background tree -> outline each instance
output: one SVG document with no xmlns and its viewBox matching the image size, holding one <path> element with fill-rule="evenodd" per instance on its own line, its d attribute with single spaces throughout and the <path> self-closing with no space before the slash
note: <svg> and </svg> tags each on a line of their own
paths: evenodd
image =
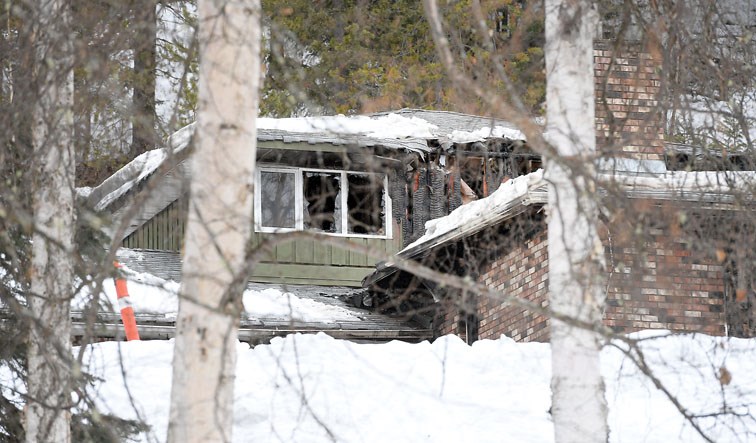
<svg viewBox="0 0 756 443">
<path fill-rule="evenodd" d="M 437 56 L 420 3 L 411 1 L 373 1 L 311 2 L 269 1 L 263 3 L 270 26 L 269 72 L 263 95 L 261 112 L 274 116 L 308 113 L 360 113 L 412 107 L 453 110 L 487 115 L 492 111 L 478 100 L 471 101 L 449 81 Z M 471 76 L 489 79 L 492 94 L 502 93 L 504 86 L 489 76 L 492 63 L 504 62 L 505 69 L 518 77 L 529 107 L 537 112 L 543 99 L 542 19 L 538 7 L 527 9 L 519 2 L 508 1 L 488 2 L 481 9 L 482 17 L 493 31 L 483 42 L 477 39 L 470 0 L 446 4 L 441 12 L 448 25 L 454 51 L 459 53 L 465 69 Z"/>
<path fill-rule="evenodd" d="M 0 336 L 0 364 L 19 384 L 4 385 L 0 395 L 0 440 L 5 441 L 115 441 L 139 429 L 134 423 L 114 418 L 95 409 L 89 388 L 91 380 L 81 373 L 80 362 L 73 358 L 70 339 L 70 301 L 86 285 L 96 288 L 111 269 L 90 255 L 86 264 L 81 257 L 80 240 L 89 239 L 90 250 L 101 253 L 104 243 L 93 242 L 88 232 L 99 231 L 99 219 L 82 209 L 74 188 L 75 151 L 74 120 L 77 104 L 74 100 L 74 73 L 81 62 L 96 60 L 100 54 L 87 44 L 80 45 L 74 36 L 78 28 L 98 29 L 99 14 L 82 16 L 65 1 L 14 1 L 1 4 L 0 12 L 4 26 L 0 38 L 1 51 L 4 55 L 0 80 L 0 133 L 0 167 L 3 184 L 0 188 L 0 310 L 2 332 Z M 93 78 L 99 78 L 106 66 L 93 62 L 87 67 Z M 73 26 L 71 16 L 81 19 Z M 88 215 L 80 219 L 75 215 L 83 212 Z"/>
<path fill-rule="evenodd" d="M 409 1 L 356 1 L 322 2 L 269 0 L 263 2 L 266 44 L 264 50 L 268 73 L 261 97 L 261 114 L 276 117 L 341 113 L 363 113 L 411 107 L 454 110 L 479 114 L 491 114 L 491 108 L 456 89 L 448 79 L 436 55 L 420 3 Z M 451 36 L 455 50 L 464 60 L 465 69 L 471 76 L 488 79 L 492 90 L 501 93 L 509 86 L 490 76 L 494 65 L 504 68 L 515 81 L 511 84 L 520 92 L 529 111 L 540 115 L 545 93 L 545 76 L 543 68 L 543 12 L 539 3 L 508 0 L 487 2 L 476 10 L 471 5 L 480 3 L 467 0 L 442 6 L 442 14 L 455 31 Z M 196 78 L 191 76 L 181 97 L 182 108 L 192 110 L 196 105 Z M 194 55 L 186 47 L 166 47 L 171 58 L 194 64 Z M 480 15 L 491 32 L 483 41 L 478 38 L 475 13 Z M 186 23 L 192 22 L 192 11 L 184 9 Z"/>
<path fill-rule="evenodd" d="M 162 128 L 165 123 L 158 118 L 156 104 L 156 82 L 160 73 L 157 68 L 157 52 L 158 3 L 98 1 L 72 1 L 73 21 L 76 31 L 75 105 L 77 152 L 79 160 L 77 179 L 79 185 L 94 186 L 139 154 L 159 146 L 166 133 Z"/>
<path fill-rule="evenodd" d="M 145 1 L 133 1 L 131 8 L 131 21 L 133 25 L 130 30 L 133 50 L 132 109 L 133 114 L 132 129 L 132 138 L 129 157 L 134 158 L 145 151 L 153 149 L 160 144 L 157 129 L 158 121 L 156 113 L 157 43 L 157 19 L 156 12 L 158 4 L 157 0 Z"/>
<path fill-rule="evenodd" d="M 175 103 L 165 100 L 156 104 L 161 110 L 158 114 L 166 113 L 169 117 L 163 124 L 169 133 L 196 121 L 198 67 L 197 46 L 197 16 L 194 2 L 180 1 L 161 3 L 160 8 L 158 49 L 158 64 L 157 69 L 160 76 L 170 87 Z"/>
</svg>

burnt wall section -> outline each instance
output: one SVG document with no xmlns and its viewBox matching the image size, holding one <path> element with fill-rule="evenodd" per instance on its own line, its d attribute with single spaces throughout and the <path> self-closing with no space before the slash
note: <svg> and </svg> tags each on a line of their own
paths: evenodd
<svg viewBox="0 0 756 443">
<path fill-rule="evenodd" d="M 431 193 L 429 175 L 428 170 L 424 168 L 413 173 L 411 177 L 410 189 L 411 191 L 411 206 L 409 215 L 412 225 L 412 229 L 404 243 L 409 244 L 424 234 L 425 224 L 430 218 L 430 203 Z"/>
<path fill-rule="evenodd" d="M 459 172 L 454 169 L 447 170 L 431 163 L 426 167 L 420 168 L 407 174 L 406 194 L 407 200 L 402 218 L 404 228 L 402 232 L 404 245 L 408 245 L 422 236 L 425 232 L 425 223 L 430 220 L 447 215 L 461 204 L 461 194 Z"/>
<path fill-rule="evenodd" d="M 408 228 L 407 213 L 407 184 L 404 178 L 404 171 L 400 169 L 394 169 L 389 172 L 389 192 L 392 202 L 392 215 L 395 229 L 394 236 L 400 236 L 403 240 L 405 237 L 405 232 Z"/>
<path fill-rule="evenodd" d="M 651 54 L 661 54 L 657 50 L 642 43 L 620 43 L 605 41 L 595 41 L 594 46 L 594 69 L 595 77 L 597 149 L 606 155 L 634 158 L 641 160 L 664 160 L 664 122 L 659 100 L 661 93 L 661 61 Z"/>
</svg>

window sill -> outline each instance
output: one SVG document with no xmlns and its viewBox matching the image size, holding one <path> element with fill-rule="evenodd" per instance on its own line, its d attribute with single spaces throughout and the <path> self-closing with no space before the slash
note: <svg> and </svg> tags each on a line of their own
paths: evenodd
<svg viewBox="0 0 756 443">
<path fill-rule="evenodd" d="M 386 235 L 381 235 L 342 233 L 335 233 L 312 230 L 299 230 L 292 228 L 281 228 L 259 227 L 255 227 L 254 232 L 256 233 L 275 234 L 279 234 L 297 232 L 309 233 L 334 237 L 357 238 L 378 239 L 391 240 L 393 237 Z"/>
</svg>

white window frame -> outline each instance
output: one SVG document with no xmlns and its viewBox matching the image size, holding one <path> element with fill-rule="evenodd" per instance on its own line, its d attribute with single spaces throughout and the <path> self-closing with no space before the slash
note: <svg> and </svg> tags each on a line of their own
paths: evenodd
<svg viewBox="0 0 756 443">
<path fill-rule="evenodd" d="M 340 202 L 343 213 L 341 217 L 341 232 L 334 233 L 312 230 L 319 233 L 332 236 L 357 238 L 393 239 L 392 201 L 389 193 L 388 178 L 387 174 L 376 173 L 361 171 L 312 168 L 290 167 L 270 166 L 258 165 L 255 172 L 254 195 L 254 224 L 255 232 L 270 233 L 278 233 L 300 231 L 304 231 L 304 209 L 303 202 L 304 198 L 303 177 L 305 172 L 318 172 L 340 175 Z M 384 234 L 356 234 L 348 232 L 348 216 L 349 210 L 348 205 L 349 187 L 347 175 L 383 175 L 384 227 Z M 262 172 L 268 172 L 293 173 L 295 177 L 295 228 L 266 227 L 262 225 L 262 219 L 261 176 Z"/>
<path fill-rule="evenodd" d="M 301 217 L 301 211 L 297 209 L 302 203 L 302 194 L 298 191 L 302 186 L 302 175 L 294 169 L 288 168 L 257 167 L 255 172 L 254 191 L 254 209 L 255 213 L 254 222 L 256 232 L 292 232 L 298 230 L 298 227 L 302 226 L 302 221 L 297 217 Z M 262 222 L 261 172 L 275 172 L 293 174 L 295 179 L 294 188 L 295 204 L 295 228 L 279 227 L 263 227 Z"/>
</svg>

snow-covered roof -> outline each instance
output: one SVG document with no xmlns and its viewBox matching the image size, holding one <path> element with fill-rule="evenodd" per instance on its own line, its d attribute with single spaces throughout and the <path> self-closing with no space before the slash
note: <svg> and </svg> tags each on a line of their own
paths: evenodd
<svg viewBox="0 0 756 443">
<path fill-rule="evenodd" d="M 262 117 L 257 119 L 257 136 L 259 142 L 276 141 L 294 143 L 345 145 L 371 148 L 380 147 L 424 154 L 430 152 L 428 140 L 438 140 L 443 143 L 480 141 L 489 138 L 507 138 L 513 140 L 524 140 L 524 135 L 510 124 L 501 120 L 443 111 L 401 110 L 396 112 L 376 114 L 369 116 L 347 116 L 343 115 L 293 118 L 268 118 Z M 189 144 L 196 125 L 192 123 L 173 134 L 167 142 L 167 147 L 145 152 L 88 192 L 87 201 L 95 210 L 100 211 L 108 208 L 153 174 L 169 156 L 182 153 Z"/>
<path fill-rule="evenodd" d="M 362 148 L 373 148 L 380 147 L 397 150 L 412 152 L 422 155 L 431 152 L 426 139 L 418 138 L 383 138 L 358 134 L 314 133 L 316 132 L 296 132 L 277 129 L 270 129 L 258 128 L 257 137 L 259 142 L 275 141 L 279 141 L 287 144 L 292 143 L 304 143 L 312 145 L 319 144 L 329 144 L 339 146 L 350 146 Z"/>
<path fill-rule="evenodd" d="M 412 109 L 405 109 L 397 111 L 356 116 L 347 116 L 343 115 L 276 119 L 272 118 L 258 118 L 259 139 L 286 132 L 288 137 L 299 135 L 303 140 L 311 143 L 330 142 L 335 137 L 348 143 L 371 146 L 371 144 L 428 152 L 426 140 L 437 140 L 443 143 L 469 143 L 492 138 L 504 138 L 512 140 L 525 140 L 524 134 L 508 122 L 498 119 L 444 111 L 435 111 Z M 420 141 L 420 146 L 407 145 L 407 143 Z M 396 144 L 403 141 L 406 145 Z"/>
<path fill-rule="evenodd" d="M 160 148 L 148 151 L 140 155 L 106 179 L 98 186 L 90 190 L 87 196 L 87 200 L 91 207 L 98 211 L 103 210 L 123 196 L 140 183 L 149 177 L 162 165 L 166 158 L 183 153 L 188 146 L 193 135 L 195 124 L 191 123 L 170 136 L 167 142 L 167 148 Z"/>
<path fill-rule="evenodd" d="M 647 176 L 620 174 L 599 174 L 599 180 L 605 188 L 618 183 L 630 197 L 639 198 L 648 198 L 697 202 L 718 202 L 727 203 L 735 200 L 744 201 L 751 201 L 756 190 L 756 172 L 752 171 L 673 171 L 651 176 Z"/>
<path fill-rule="evenodd" d="M 406 259 L 415 258 L 436 247 L 447 243 L 459 240 L 501 222 L 522 212 L 529 206 L 535 204 L 545 204 L 547 200 L 546 182 L 544 178 L 544 171 L 540 169 L 534 172 L 518 177 L 501 184 L 499 188 L 489 196 L 469 203 L 459 207 L 446 216 L 428 221 L 425 225 L 425 234 L 399 252 L 396 256 Z M 377 264 L 376 271 L 366 277 L 363 281 L 363 286 L 368 286 L 394 273 L 397 269 L 392 261 Z"/>
<path fill-rule="evenodd" d="M 403 109 L 396 111 L 372 114 L 371 118 L 380 118 L 387 115 L 394 115 L 423 120 L 434 126 L 430 129 L 434 138 L 459 143 L 465 143 L 484 140 L 488 138 L 507 138 L 513 140 L 526 140 L 525 135 L 513 124 L 504 120 L 492 117 L 486 117 L 447 111 L 440 111 L 416 109 Z"/>
<path fill-rule="evenodd" d="M 475 233 L 484 227 L 493 225 L 517 213 L 517 207 L 547 202 L 547 193 L 546 184 L 549 176 L 540 170 L 518 177 L 503 184 L 489 196 L 459 207 L 449 215 L 428 221 L 425 226 L 425 234 L 398 253 L 402 256 L 413 256 L 418 249 L 426 249 L 428 244 L 437 244 Z M 707 172 L 695 171 L 690 172 L 679 171 L 653 175 L 625 174 L 610 174 L 602 173 L 598 175 L 599 183 L 605 187 L 616 183 L 629 197 L 642 198 L 670 199 L 700 202 L 708 201 L 721 202 L 729 201 L 736 196 L 741 199 L 751 199 L 756 189 L 756 172 L 747 171 Z"/>
<path fill-rule="evenodd" d="M 258 129 L 267 130 L 277 130 L 286 132 L 343 135 L 360 135 L 373 138 L 382 138 L 393 139 L 414 138 L 427 139 L 434 138 L 438 127 L 421 118 L 413 117 L 407 117 L 394 113 L 390 113 L 379 116 L 348 116 L 342 115 L 292 118 L 268 118 L 262 117 L 257 119 Z"/>
<path fill-rule="evenodd" d="M 749 142 L 756 140 L 756 89 L 745 93 L 734 94 L 729 101 L 717 100 L 702 96 L 684 96 L 680 98 L 680 104 L 668 111 L 667 119 L 674 123 L 678 130 L 686 138 L 702 144 L 709 148 L 726 148 L 730 153 L 737 152 L 742 152 L 750 148 Z M 670 143 L 666 146 L 673 151 L 689 145 Z M 699 147 L 698 152 L 703 148 Z"/>
<path fill-rule="evenodd" d="M 602 157 L 597 160 L 596 168 L 600 173 L 611 174 L 620 174 L 654 176 L 666 173 L 667 171 L 666 163 L 662 160 L 639 159 L 624 157 Z"/>
</svg>

